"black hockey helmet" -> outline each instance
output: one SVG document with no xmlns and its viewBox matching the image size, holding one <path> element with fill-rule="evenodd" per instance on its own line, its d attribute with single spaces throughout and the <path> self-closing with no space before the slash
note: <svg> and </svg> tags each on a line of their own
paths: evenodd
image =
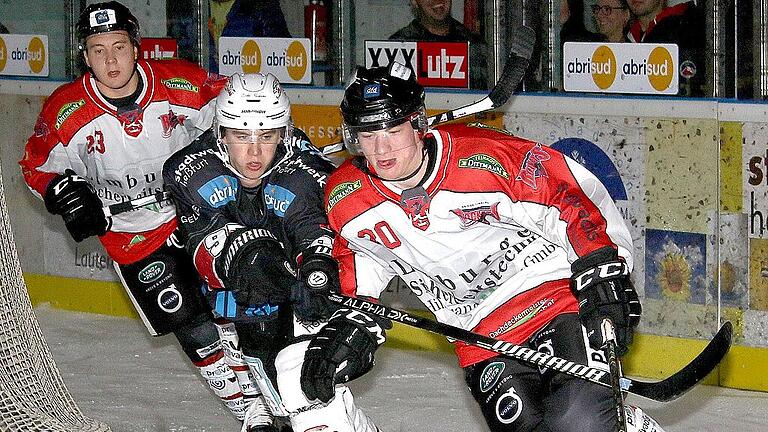
<svg viewBox="0 0 768 432">
<path fill-rule="evenodd" d="M 380 67 L 369 69 L 358 66 L 348 81 L 340 108 L 343 116 L 342 130 L 345 144 L 349 153 L 358 154 L 362 153 L 356 136 L 360 132 L 382 130 L 405 122 L 410 121 L 414 129 L 424 133 L 428 126 L 424 102 L 425 96 L 423 87 L 418 83 L 412 70 L 396 61 L 388 67 Z"/>
<path fill-rule="evenodd" d="M 126 31 L 136 48 L 140 45 L 140 30 L 138 21 L 126 6 L 116 1 L 107 1 L 109 2 L 97 3 L 87 6 L 80 15 L 76 26 L 76 30 L 78 41 L 78 48 L 85 51 L 86 43 L 86 39 L 91 35 L 116 31 Z"/>
</svg>

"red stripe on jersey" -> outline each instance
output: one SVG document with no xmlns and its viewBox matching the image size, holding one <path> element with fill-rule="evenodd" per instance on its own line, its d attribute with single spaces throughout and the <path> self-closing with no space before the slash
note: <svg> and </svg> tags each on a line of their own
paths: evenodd
<svg viewBox="0 0 768 432">
<path fill-rule="evenodd" d="M 119 264 L 125 265 L 138 261 L 146 257 L 163 245 L 177 227 L 178 223 L 176 217 L 170 221 L 152 230 L 138 233 L 120 232 L 109 231 L 105 235 L 98 237 L 105 249 L 112 259 Z"/>
<path fill-rule="evenodd" d="M 534 334 L 559 315 L 566 313 L 578 313 L 578 303 L 571 291 L 568 278 L 548 282 L 514 297 L 499 307 L 481 321 L 472 331 L 479 334 L 519 345 L 526 341 Z M 461 342 L 456 342 L 455 349 L 461 367 L 466 367 L 500 354 Z"/>
<path fill-rule="evenodd" d="M 332 252 L 333 258 L 337 260 L 339 269 L 340 284 L 341 288 L 341 293 L 348 296 L 356 297 L 356 289 L 357 285 L 354 255 L 348 247 L 348 243 L 346 239 L 337 235 L 334 240 L 333 250 Z"/>
</svg>

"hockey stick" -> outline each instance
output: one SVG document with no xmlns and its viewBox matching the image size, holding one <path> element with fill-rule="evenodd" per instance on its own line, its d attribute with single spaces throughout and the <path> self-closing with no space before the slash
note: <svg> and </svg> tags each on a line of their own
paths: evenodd
<svg viewBox="0 0 768 432">
<path fill-rule="evenodd" d="M 169 201 L 171 198 L 170 192 L 166 191 L 162 191 L 143 197 L 102 207 L 106 217 L 110 217 L 122 213 L 135 210 L 148 205 L 158 204 L 164 201 Z"/>
<path fill-rule="evenodd" d="M 603 338 L 605 342 L 605 351 L 607 362 L 609 367 L 610 383 L 616 411 L 618 427 L 616 432 L 627 432 L 627 424 L 624 406 L 624 400 L 620 385 L 620 380 L 622 377 L 621 364 L 616 352 L 616 336 L 614 327 L 612 322 L 609 318 L 605 318 L 602 323 L 601 327 Z"/>
<path fill-rule="evenodd" d="M 430 127 L 461 118 L 498 108 L 505 104 L 523 78 L 527 68 L 533 49 L 536 37 L 534 32 L 531 28 L 524 26 L 519 26 L 500 78 L 494 87 L 487 96 L 480 100 L 465 106 L 448 111 L 428 118 L 428 123 Z M 343 142 L 328 145 L 322 148 L 323 154 L 328 155 L 344 150 Z"/>
<path fill-rule="evenodd" d="M 514 358 L 527 363 L 554 370 L 607 387 L 611 387 L 609 372 L 577 363 L 528 348 L 474 333 L 463 329 L 429 319 L 412 315 L 397 309 L 356 298 L 335 294 L 331 294 L 328 299 L 343 306 L 380 316 L 413 327 L 423 329 L 442 336 L 448 337 Z M 718 365 L 730 347 L 732 336 L 732 326 L 730 322 L 725 322 L 714 337 L 700 354 L 680 371 L 661 381 L 655 382 L 643 382 L 624 377 L 619 379 L 620 389 L 655 401 L 666 402 L 675 399 L 693 387 Z"/>
</svg>

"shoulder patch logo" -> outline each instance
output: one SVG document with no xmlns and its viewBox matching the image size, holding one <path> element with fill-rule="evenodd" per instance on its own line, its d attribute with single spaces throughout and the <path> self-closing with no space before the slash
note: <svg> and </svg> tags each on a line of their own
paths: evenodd
<svg viewBox="0 0 768 432">
<path fill-rule="evenodd" d="M 224 206 L 231 201 L 235 201 L 238 188 L 238 182 L 234 177 L 226 175 L 222 175 L 212 179 L 206 183 L 197 190 L 198 194 L 210 205 L 215 208 L 219 208 Z"/>
<path fill-rule="evenodd" d="M 547 173 L 542 163 L 542 162 L 551 159 L 550 155 L 546 152 L 540 143 L 537 143 L 531 150 L 527 152 L 521 165 L 519 173 L 515 180 L 521 181 L 526 185 L 535 190 L 537 189 L 537 183 L 536 179 L 542 177 L 548 177 Z"/>
<path fill-rule="evenodd" d="M 357 180 L 353 182 L 344 182 L 334 187 L 332 191 L 329 193 L 328 204 L 326 210 L 328 212 L 340 201 L 350 195 L 355 191 L 362 187 L 361 180 Z"/>
<path fill-rule="evenodd" d="M 65 121 L 76 111 L 80 108 L 85 105 L 85 101 L 81 98 L 79 101 L 75 101 L 67 103 L 61 107 L 57 115 L 55 126 L 56 129 L 59 130 Z"/>
<path fill-rule="evenodd" d="M 509 173 L 498 160 L 491 156 L 483 153 L 475 154 L 467 158 L 459 159 L 458 164 L 460 168 L 478 169 L 488 171 L 509 180 Z"/>
<path fill-rule="evenodd" d="M 264 197 L 266 206 L 268 210 L 272 210 L 278 217 L 285 217 L 286 212 L 294 200 L 296 195 L 291 191 L 285 188 L 271 184 L 267 184 L 264 188 Z"/>
<path fill-rule="evenodd" d="M 180 77 L 170 78 L 171 79 L 162 80 L 162 82 L 167 88 L 175 90 L 180 90 L 198 93 L 199 91 L 199 87 L 194 85 L 186 79 Z"/>
</svg>

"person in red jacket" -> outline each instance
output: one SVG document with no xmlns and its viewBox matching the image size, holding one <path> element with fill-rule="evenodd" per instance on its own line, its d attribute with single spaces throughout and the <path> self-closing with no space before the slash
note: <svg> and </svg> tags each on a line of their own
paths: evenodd
<svg viewBox="0 0 768 432">
<path fill-rule="evenodd" d="M 671 6 L 666 6 L 666 0 L 628 0 L 628 5 L 634 19 L 630 21 L 627 38 L 630 42 L 657 43 L 672 43 L 677 45 L 679 51 L 680 95 L 687 96 L 704 96 L 704 88 L 706 80 L 705 63 L 705 45 L 707 38 L 704 14 L 701 7 L 696 5 L 695 1 L 689 1 Z"/>
<path fill-rule="evenodd" d="M 631 235 L 606 189 L 587 169 L 552 148 L 481 125 L 454 125 L 428 129 L 423 90 L 408 67 L 395 63 L 388 68 L 358 69 L 349 81 L 341 105 L 345 148 L 356 156 L 331 173 L 326 186 L 326 206 L 330 227 L 337 233 L 333 254 L 339 263 L 341 292 L 345 295 L 378 299 L 392 279 L 399 278 L 440 322 L 592 366 L 607 368 L 601 326 L 606 317 L 614 323 L 619 354 L 625 354 L 642 309 L 629 277 L 633 263 Z M 617 429 L 617 408 L 610 389 L 457 341 L 454 347 L 468 385 L 491 431 L 556 431 L 603 432 Z M 376 315 L 341 307 L 309 345 L 302 370 L 302 388 L 308 399 L 327 400 L 337 379 L 335 365 L 353 363 L 373 365 L 373 354 L 384 341 L 388 324 Z M 660 427 L 637 407 L 625 407 L 628 431 L 661 431 Z"/>
<path fill-rule="evenodd" d="M 191 63 L 181 60 L 146 61 L 138 59 L 140 40 L 139 24 L 128 8 L 116 1 L 89 5 L 80 16 L 76 27 L 79 46 L 89 71 L 74 81 L 61 86 L 46 100 L 20 162 L 24 179 L 33 193 L 42 198 L 48 211 L 63 218 L 67 230 L 76 242 L 96 235 L 114 262 L 117 273 L 139 315 L 152 335 L 174 334 L 182 348 L 212 388 L 237 418 L 243 420 L 249 403 L 259 398 L 247 376 L 247 368 L 238 375 L 229 365 L 209 307 L 203 298 L 197 273 L 178 236 L 175 206 L 157 204 L 105 218 L 103 206 L 154 194 L 163 189 L 162 166 L 169 156 L 190 143 L 212 125 L 215 98 L 226 83 L 226 77 L 211 74 Z M 262 430 L 272 428 L 271 421 Z"/>
</svg>

